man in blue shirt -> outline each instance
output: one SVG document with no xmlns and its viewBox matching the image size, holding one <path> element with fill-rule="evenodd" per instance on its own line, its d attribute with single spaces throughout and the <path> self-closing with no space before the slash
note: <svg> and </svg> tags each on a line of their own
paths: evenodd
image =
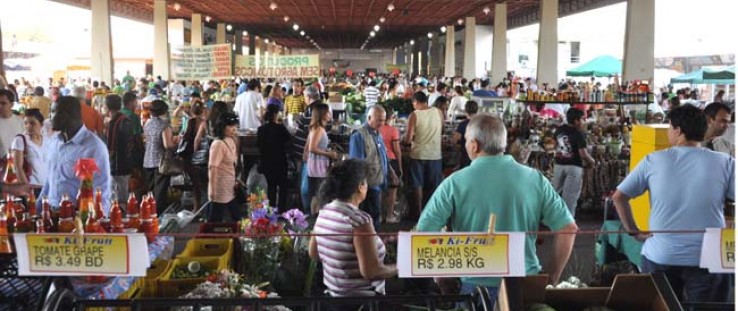
<svg viewBox="0 0 738 311">
<path fill-rule="evenodd" d="M 382 188 L 387 182 L 387 177 L 393 178 L 397 178 L 393 171 L 388 165 L 388 159 L 383 139 L 378 130 L 385 122 L 386 118 L 386 112 L 384 108 L 378 105 L 373 105 L 367 113 L 367 123 L 357 130 L 353 132 L 350 138 L 349 153 L 350 158 L 362 159 L 367 161 L 369 169 L 367 181 L 369 187 L 366 198 L 360 208 L 370 214 L 374 221 L 374 228 L 378 229 L 380 222 L 382 209 L 381 204 L 381 198 Z"/>
<path fill-rule="evenodd" d="M 629 200 L 639 196 L 648 190 L 650 194 L 650 205 L 649 230 L 657 231 L 668 230 L 703 230 L 707 228 L 722 228 L 726 226 L 723 207 L 726 199 L 735 200 L 735 160 L 726 154 L 714 152 L 701 147 L 700 143 L 706 135 L 707 123 L 704 113 L 700 109 L 690 105 L 686 105 L 673 109 L 669 114 L 670 124 L 668 135 L 671 148 L 650 154 L 642 160 L 617 188 L 613 200 L 624 226 L 637 240 L 645 241 L 642 251 L 642 273 L 665 273 L 680 301 L 693 303 L 710 302 L 728 302 L 730 278 L 728 274 L 710 274 L 707 269 L 699 268 L 703 235 L 696 233 L 661 233 L 647 234 L 640 231 L 635 222 Z"/>
<path fill-rule="evenodd" d="M 48 177 L 43 186 L 40 197 L 47 197 L 53 209 L 58 209 L 63 194 L 68 194 L 74 203 L 75 198 L 80 186 L 81 181 L 76 177 L 74 167 L 77 161 L 82 158 L 93 158 L 100 170 L 94 176 L 94 188 L 102 189 L 103 207 L 106 214 L 110 207 L 111 185 L 109 155 L 106 145 L 99 137 L 85 128 L 82 122 L 80 101 L 74 97 L 62 96 L 51 106 L 51 117 L 52 129 L 60 132 L 52 137 L 46 151 L 45 159 L 48 163 Z M 40 209 L 41 200 L 37 200 L 37 205 Z"/>
<path fill-rule="evenodd" d="M 497 97 L 497 96 L 496 92 L 489 90 L 490 82 L 489 78 L 481 81 L 481 89 L 477 90 L 473 92 L 472 96 L 479 97 Z"/>
</svg>

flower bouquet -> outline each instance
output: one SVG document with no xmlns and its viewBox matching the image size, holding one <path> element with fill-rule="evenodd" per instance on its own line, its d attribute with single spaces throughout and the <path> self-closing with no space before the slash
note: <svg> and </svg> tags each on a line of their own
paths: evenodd
<svg viewBox="0 0 738 311">
<path fill-rule="evenodd" d="M 241 220 L 242 231 L 246 236 L 240 238 L 242 253 L 241 263 L 239 271 L 252 283 L 257 284 L 267 282 L 268 284 L 272 282 L 274 278 L 280 262 L 280 248 L 284 231 L 283 225 L 278 220 L 278 215 L 270 206 L 263 191 L 259 191 L 255 194 L 251 194 L 248 199 L 250 213 L 248 219 Z"/>
<path fill-rule="evenodd" d="M 245 282 L 244 277 L 233 271 L 224 269 L 217 273 L 211 274 L 206 281 L 200 284 L 193 290 L 180 298 L 187 299 L 208 299 L 249 298 L 259 298 L 263 299 L 272 298 L 279 298 L 279 295 L 273 292 L 268 292 L 262 289 L 266 284 L 253 285 Z M 271 305 L 261 306 L 262 310 L 277 311 L 289 311 L 290 309 L 280 305 L 274 306 Z M 177 309 L 179 311 L 188 311 L 192 309 L 191 307 L 182 307 Z M 244 307 L 244 310 L 250 310 L 250 307 Z"/>
<path fill-rule="evenodd" d="M 79 212 L 83 222 L 86 222 L 90 211 L 94 203 L 93 182 L 93 178 L 95 173 L 100 171 L 94 159 L 90 158 L 80 158 L 75 164 L 74 169 L 76 177 L 81 180 L 80 188 L 76 199 Z"/>
</svg>

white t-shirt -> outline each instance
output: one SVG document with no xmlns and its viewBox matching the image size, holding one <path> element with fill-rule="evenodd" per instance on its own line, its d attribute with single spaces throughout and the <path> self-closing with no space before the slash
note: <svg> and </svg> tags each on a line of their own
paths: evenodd
<svg viewBox="0 0 738 311">
<path fill-rule="evenodd" d="M 260 109 L 263 105 L 263 99 L 259 93 L 254 91 L 247 91 L 237 96 L 236 99 L 234 109 L 239 118 L 239 127 L 242 129 L 256 129 L 261 125 L 259 113 Z"/>
<path fill-rule="evenodd" d="M 7 154 L 10 149 L 13 140 L 15 136 L 24 132 L 23 125 L 23 121 L 19 116 L 13 115 L 9 118 L 4 118 L 0 117 L 0 158 L 4 158 Z"/>
<path fill-rule="evenodd" d="M 464 96 L 457 95 L 452 98 L 448 111 L 448 116 L 452 118 L 457 116 L 461 116 L 465 114 L 465 105 L 468 99 Z"/>
<path fill-rule="evenodd" d="M 27 134 L 23 134 L 28 148 L 26 159 L 31 165 L 32 170 L 32 174 L 29 179 L 30 183 L 34 185 L 44 185 L 48 171 L 46 163 L 43 157 L 44 143 L 48 141 L 44 137 L 41 145 L 35 144 Z M 11 150 L 25 151 L 25 148 L 23 138 L 16 136 L 11 145 Z"/>
</svg>

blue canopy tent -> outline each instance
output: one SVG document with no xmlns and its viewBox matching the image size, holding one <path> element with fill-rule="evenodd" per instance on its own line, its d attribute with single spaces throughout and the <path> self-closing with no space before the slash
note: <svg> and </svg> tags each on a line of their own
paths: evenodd
<svg viewBox="0 0 738 311">
<path fill-rule="evenodd" d="M 734 83 L 735 77 L 735 65 L 729 66 L 721 69 L 713 70 L 707 69 L 703 71 L 703 80 L 726 80 L 731 81 L 725 84 L 730 84 Z"/>
</svg>

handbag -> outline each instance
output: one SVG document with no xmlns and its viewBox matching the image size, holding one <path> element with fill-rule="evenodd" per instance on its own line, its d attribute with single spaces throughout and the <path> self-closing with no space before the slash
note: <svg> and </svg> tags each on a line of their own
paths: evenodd
<svg viewBox="0 0 738 311">
<path fill-rule="evenodd" d="M 198 150 L 193 153 L 191 163 L 196 166 L 207 166 L 209 161 L 209 155 L 210 147 L 212 140 L 209 134 L 209 129 L 207 129 L 208 133 L 203 137 L 200 143 Z"/>
<path fill-rule="evenodd" d="M 158 170 L 161 175 L 169 176 L 173 176 L 177 175 L 182 174 L 183 168 L 182 161 L 176 157 L 173 151 L 166 150 L 163 157 L 160 161 Z"/>
</svg>

